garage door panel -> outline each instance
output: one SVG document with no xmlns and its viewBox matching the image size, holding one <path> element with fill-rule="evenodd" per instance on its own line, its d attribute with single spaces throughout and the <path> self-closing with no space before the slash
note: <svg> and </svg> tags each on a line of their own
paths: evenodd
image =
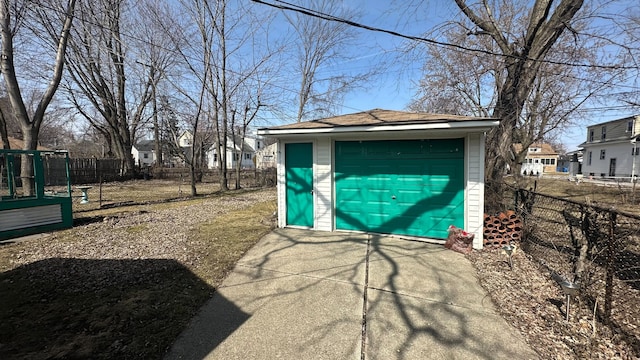
<svg viewBox="0 0 640 360">
<path fill-rule="evenodd" d="M 336 152 L 335 183 L 336 191 L 336 228 L 343 229 L 444 238 L 449 225 L 463 226 L 464 222 L 464 139 L 441 140 L 335 142 Z"/>
</svg>

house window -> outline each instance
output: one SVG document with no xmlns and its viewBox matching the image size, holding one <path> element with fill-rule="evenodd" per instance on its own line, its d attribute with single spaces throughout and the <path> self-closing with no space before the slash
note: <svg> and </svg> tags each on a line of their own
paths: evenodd
<svg viewBox="0 0 640 360">
<path fill-rule="evenodd" d="M 589 151 L 588 154 L 588 165 L 591 165 L 592 163 L 592 151 Z"/>
<path fill-rule="evenodd" d="M 149 155 L 148 153 L 144 153 L 143 156 L 144 159 L 148 159 L 149 158 L 148 154 Z"/>
<path fill-rule="evenodd" d="M 631 120 L 627 122 L 627 127 L 626 132 L 632 132 L 633 130 L 633 121 Z"/>
<path fill-rule="evenodd" d="M 238 153 L 234 153 L 233 156 L 233 161 L 238 161 L 240 157 L 240 154 Z"/>
<path fill-rule="evenodd" d="M 603 126 L 601 130 L 601 140 L 606 140 L 606 126 Z"/>
<path fill-rule="evenodd" d="M 594 141 L 594 130 L 590 130 L 589 133 L 589 140 L 587 141 L 592 142 Z"/>
<path fill-rule="evenodd" d="M 534 161 L 536 164 L 539 163 L 539 159 L 535 159 Z"/>
<path fill-rule="evenodd" d="M 605 159 L 605 156 L 606 154 L 604 149 L 600 151 L 600 159 Z"/>
<path fill-rule="evenodd" d="M 218 158 L 217 153 L 214 153 L 213 156 L 213 161 L 214 163 L 218 161 Z"/>
<path fill-rule="evenodd" d="M 251 154 L 249 153 L 245 153 L 244 155 L 244 159 L 247 160 L 251 160 L 252 158 Z"/>
<path fill-rule="evenodd" d="M 555 165 L 555 159 L 550 159 L 551 163 L 549 164 L 554 165 Z"/>
</svg>

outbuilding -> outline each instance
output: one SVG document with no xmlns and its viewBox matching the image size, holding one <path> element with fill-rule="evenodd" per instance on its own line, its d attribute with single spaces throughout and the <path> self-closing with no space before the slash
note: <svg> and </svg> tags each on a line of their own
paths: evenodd
<svg viewBox="0 0 640 360">
<path fill-rule="evenodd" d="M 499 124 L 499 119 L 373 109 L 369 111 L 280 126 L 259 129 L 258 134 L 276 138 L 278 142 L 277 162 L 278 182 L 278 227 L 301 227 L 324 231 L 358 231 L 420 238 L 445 239 L 450 225 L 457 226 L 475 234 L 474 247 L 481 248 L 484 210 L 484 149 L 486 132 Z"/>
</svg>

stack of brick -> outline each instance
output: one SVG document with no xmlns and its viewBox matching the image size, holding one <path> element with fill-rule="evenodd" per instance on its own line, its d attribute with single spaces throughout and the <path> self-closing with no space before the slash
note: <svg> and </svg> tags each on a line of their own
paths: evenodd
<svg viewBox="0 0 640 360">
<path fill-rule="evenodd" d="M 483 238 L 484 246 L 495 246 L 497 247 L 510 244 L 512 242 L 518 241 L 522 236 L 522 221 L 514 211 L 508 209 L 508 211 L 500 213 L 494 216 L 486 214 L 484 214 L 484 225 Z"/>
</svg>

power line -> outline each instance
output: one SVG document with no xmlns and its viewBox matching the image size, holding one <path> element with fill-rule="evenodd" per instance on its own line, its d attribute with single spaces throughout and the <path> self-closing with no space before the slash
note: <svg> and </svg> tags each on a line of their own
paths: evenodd
<svg viewBox="0 0 640 360">
<path fill-rule="evenodd" d="M 151 42 L 151 41 L 129 33 L 120 29 L 119 34 L 124 38 L 128 38 L 135 41 L 156 47 L 166 52 L 186 58 L 199 63 L 201 59 L 189 54 L 181 52 L 175 49 Z M 89 19 L 82 14 L 74 17 L 85 23 L 96 27 L 102 30 L 106 30 L 110 31 L 113 30 L 101 23 Z M 355 108 L 350 106 L 345 105 L 342 102 L 328 101 L 325 103 L 332 105 L 339 106 L 343 108 L 355 111 L 363 111 L 368 109 Z M 278 85 L 274 82 L 269 82 L 271 87 L 285 91 L 297 95 L 298 91 L 282 85 Z M 64 14 L 62 10 L 51 5 L 41 3 L 40 6 L 46 9 Z M 242 76 L 246 76 L 246 74 L 227 68 L 225 70 L 232 74 Z M 209 65 L 220 70 L 220 66 L 216 64 L 211 64 Z M 137 3 L 131 10 L 137 7 L 142 3 Z M 254 76 L 247 76 L 248 79 Z"/>
<path fill-rule="evenodd" d="M 314 10 L 280 0 L 272 0 L 281 4 L 270 3 L 262 0 L 251 0 L 254 2 L 279 9 L 297 12 L 309 16 L 329 21 L 341 23 L 370 31 L 383 33 L 413 41 L 422 42 L 438 46 L 456 49 L 464 51 L 508 58 L 568 66 L 588 68 L 611 69 L 630 70 L 639 68 L 634 66 L 612 65 L 601 65 L 577 63 L 572 63 L 543 59 L 538 59 L 508 54 L 503 54 L 483 49 L 472 48 L 457 44 L 440 41 L 424 37 L 408 35 L 395 31 L 367 25 Z"/>
<path fill-rule="evenodd" d="M 268 3 L 261 0 L 251 0 L 254 2 L 277 8 L 283 10 L 297 11 L 307 15 L 331 21 L 342 22 L 354 26 L 368 30 L 380 32 L 416 41 L 431 43 L 438 46 L 453 48 L 462 51 L 478 52 L 490 55 L 508 57 L 507 55 L 497 53 L 481 49 L 475 49 L 453 44 L 420 37 L 406 35 L 393 31 L 372 27 L 336 17 L 282 1 L 278 0 L 273 0 L 287 5 L 280 5 Z M 130 34 L 126 31 L 121 31 L 119 35 L 145 44 L 152 45 L 169 53 L 180 55 L 197 62 L 201 60 L 190 54 L 181 54 L 178 50 L 160 45 L 138 36 Z M 546 60 L 529 60 L 536 61 L 573 66 L 614 69 L 638 69 L 635 67 L 623 67 L 565 63 Z M 105 25 L 88 19 L 82 16 L 76 16 L 82 21 L 99 28 L 109 30 Z M 270 86 L 290 93 L 297 94 L 297 90 L 292 89 L 283 85 L 279 85 L 274 82 L 270 82 Z M 340 106 L 345 109 L 360 111 L 365 110 L 345 105 L 341 102 L 328 101 L 329 104 Z M 242 75 L 244 74 L 228 68 L 225 70 L 235 75 Z M 39 5 L 55 11 L 60 11 L 49 5 Z M 616 107 L 604 107 L 600 110 L 615 110 Z M 598 108 L 590 108 L 583 111 L 597 111 Z M 582 79 L 582 80 L 595 82 L 594 79 Z M 626 86 L 635 90 L 636 87 Z M 216 64 L 212 64 L 212 66 L 219 68 Z"/>
</svg>

